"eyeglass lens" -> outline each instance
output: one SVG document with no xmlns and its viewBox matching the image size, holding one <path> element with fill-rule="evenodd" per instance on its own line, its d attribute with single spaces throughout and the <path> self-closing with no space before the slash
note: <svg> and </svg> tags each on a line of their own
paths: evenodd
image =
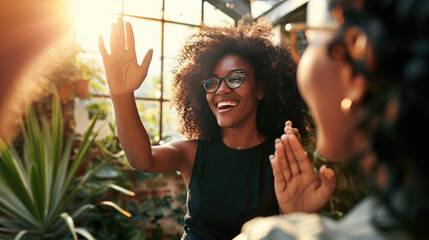
<svg viewBox="0 0 429 240">
<path fill-rule="evenodd" d="M 232 89 L 236 89 L 236 88 L 240 87 L 243 82 L 245 74 L 246 73 L 240 72 L 234 72 L 229 74 L 224 78 L 212 77 L 204 81 L 203 85 L 206 91 L 211 93 L 216 91 L 220 85 L 222 79 L 224 79 L 228 87 Z"/>
</svg>

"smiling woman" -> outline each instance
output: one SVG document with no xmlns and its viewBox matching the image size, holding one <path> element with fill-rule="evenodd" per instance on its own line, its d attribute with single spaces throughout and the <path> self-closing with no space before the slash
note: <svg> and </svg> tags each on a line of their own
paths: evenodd
<svg viewBox="0 0 429 240">
<path fill-rule="evenodd" d="M 110 55 L 102 37 L 99 41 L 112 101 L 114 106 L 117 123 L 118 136 L 131 166 L 140 171 L 154 173 L 180 171 L 188 188 L 188 212 L 185 218 L 185 232 L 184 239 L 231 239 L 239 233 L 242 224 L 252 217 L 278 214 L 278 208 L 273 181 L 273 174 L 268 156 L 273 153 L 274 139 L 283 132 L 286 120 L 292 120 L 303 135 L 303 140 L 308 140 L 307 129 L 308 118 L 305 107 L 296 89 L 295 76 L 296 67 L 286 48 L 274 45 L 270 39 L 272 27 L 269 23 L 262 20 L 256 23 L 240 21 L 237 28 L 233 26 L 217 27 L 205 27 L 198 33 L 191 35 L 179 55 L 178 67 L 174 73 L 172 102 L 181 118 L 181 130 L 189 139 L 173 141 L 161 146 L 151 146 L 148 131 L 140 120 L 134 93 L 146 80 L 153 55 L 153 49 L 148 51 L 142 61 L 138 61 L 135 46 L 141 43 L 134 40 L 134 32 L 131 24 L 118 17 L 117 23 L 112 24 L 112 32 L 110 38 Z M 332 184 L 323 185 L 328 191 L 332 190 Z M 286 127 L 292 128 L 290 121 Z"/>
</svg>

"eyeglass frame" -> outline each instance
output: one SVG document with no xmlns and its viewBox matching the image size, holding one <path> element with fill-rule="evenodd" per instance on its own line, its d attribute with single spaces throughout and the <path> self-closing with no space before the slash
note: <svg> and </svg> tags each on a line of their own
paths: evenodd
<svg viewBox="0 0 429 240">
<path fill-rule="evenodd" d="M 248 75 L 254 77 L 255 77 L 254 75 L 246 72 L 247 71 L 241 70 L 234 70 L 230 72 L 224 77 L 214 76 L 213 76 L 205 80 L 203 80 L 200 82 L 207 94 L 208 93 L 216 93 L 219 88 L 223 80 L 228 88 L 231 89 L 237 89 L 241 87 L 244 82 L 246 76 Z M 242 80 L 240 84 L 236 87 L 233 87 L 229 86 L 228 82 L 226 81 L 228 77 L 235 73 L 239 73 L 242 74 Z M 206 81 L 210 79 L 211 78 L 215 78 L 219 80 L 219 83 L 214 91 L 208 91 L 205 86 Z"/>
<path fill-rule="evenodd" d="M 287 23 L 285 26 L 285 30 L 290 33 L 290 38 L 289 36 L 290 42 L 290 47 L 293 58 L 296 63 L 298 63 L 302 55 L 297 50 L 296 45 L 297 47 L 296 41 L 297 37 L 296 36 L 296 32 L 300 31 L 305 32 L 305 30 L 317 30 L 321 31 L 334 32 L 338 30 L 338 28 L 336 27 L 327 27 L 329 26 L 323 27 L 324 26 L 316 27 L 309 26 L 305 23 Z M 308 43 L 307 41 L 307 45 L 308 47 Z"/>
</svg>

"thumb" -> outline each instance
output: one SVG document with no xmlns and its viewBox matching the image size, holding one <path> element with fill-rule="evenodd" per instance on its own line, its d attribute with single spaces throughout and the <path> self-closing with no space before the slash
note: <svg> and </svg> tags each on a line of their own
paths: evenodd
<svg viewBox="0 0 429 240">
<path fill-rule="evenodd" d="M 145 56 L 144 57 L 140 66 L 141 70 L 146 74 L 147 74 L 150 63 L 152 59 L 153 53 L 153 49 L 149 49 Z"/>
<path fill-rule="evenodd" d="M 322 165 L 319 171 L 319 175 L 321 179 L 322 183 L 321 187 L 317 190 L 319 195 L 326 199 L 326 200 L 329 199 L 334 192 L 336 185 L 336 176 L 333 170 L 329 168 L 326 167 L 326 165 Z"/>
</svg>

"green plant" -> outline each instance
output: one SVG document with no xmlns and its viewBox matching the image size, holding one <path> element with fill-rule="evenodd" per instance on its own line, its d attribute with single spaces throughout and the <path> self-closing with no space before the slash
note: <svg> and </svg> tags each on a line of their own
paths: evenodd
<svg viewBox="0 0 429 240">
<path fill-rule="evenodd" d="M 369 194 L 369 187 L 360 179 L 364 179 L 361 172 L 357 171 L 357 166 L 349 162 L 333 162 L 327 161 L 324 157 L 319 154 L 318 150 L 309 151 L 308 155 L 312 161 L 314 171 L 317 172 L 322 165 L 326 165 L 329 168 L 333 169 L 336 175 L 337 183 L 335 191 L 326 205 L 320 213 L 334 219 L 339 219 L 347 213 L 357 203 L 362 199 Z"/>
<path fill-rule="evenodd" d="M 91 120 L 92 118 L 97 111 L 100 111 L 100 114 L 99 119 L 104 120 L 102 119 L 106 119 L 107 115 L 110 110 L 110 108 L 108 104 L 106 103 L 92 102 L 85 107 L 88 112 L 88 115 Z"/>
<path fill-rule="evenodd" d="M 132 214 L 132 218 L 127 218 L 117 212 L 110 209 L 97 208 L 89 211 L 85 220 L 84 224 L 96 230 L 94 236 L 98 239 L 107 239 L 152 240 L 162 239 L 166 237 L 169 239 L 181 239 L 182 232 L 179 231 L 171 235 L 166 235 L 162 225 L 161 220 L 169 218 L 176 222 L 179 226 L 183 226 L 184 220 L 186 194 L 181 194 L 177 196 L 151 197 L 145 200 L 139 205 L 133 202 L 127 204 L 126 209 Z"/>
<path fill-rule="evenodd" d="M 86 62 L 82 61 L 78 56 L 80 54 L 86 52 L 78 45 L 73 45 L 69 50 L 60 55 L 64 57 L 60 60 L 58 64 L 51 72 L 48 77 L 53 83 L 56 83 L 58 88 L 61 89 L 61 87 L 70 83 L 74 83 L 79 80 L 88 80 L 92 88 L 93 89 L 101 93 L 105 93 L 105 88 L 103 87 L 107 82 L 100 76 L 103 72 L 103 68 L 97 67 L 95 61 L 91 61 L 87 60 Z M 71 98 L 75 96 L 72 94 L 69 97 Z M 74 86 L 70 88 L 77 88 Z"/>
<path fill-rule="evenodd" d="M 0 238 L 31 239 L 64 239 L 72 237 L 77 240 L 77 233 L 89 240 L 94 238 L 88 229 L 74 226 L 81 216 L 97 205 L 108 205 L 127 215 L 129 214 L 112 202 L 107 201 L 92 203 L 96 196 L 110 188 L 132 195 L 129 191 L 113 184 L 107 183 L 92 189 L 84 198 L 78 198 L 79 194 L 86 189 L 97 171 L 114 160 L 108 159 L 103 161 L 95 168 L 87 172 L 82 176 L 76 178 L 76 173 L 94 141 L 96 134 L 91 134 L 99 113 L 94 116 L 88 129 L 75 152 L 74 161 L 70 161 L 74 136 L 69 137 L 63 142 L 61 108 L 58 96 L 55 92 L 52 107 L 52 122 L 49 122 L 43 115 L 39 124 L 33 110 L 28 111 L 26 124 L 22 126 L 23 144 L 22 155 L 12 147 L 0 142 Z"/>
</svg>

